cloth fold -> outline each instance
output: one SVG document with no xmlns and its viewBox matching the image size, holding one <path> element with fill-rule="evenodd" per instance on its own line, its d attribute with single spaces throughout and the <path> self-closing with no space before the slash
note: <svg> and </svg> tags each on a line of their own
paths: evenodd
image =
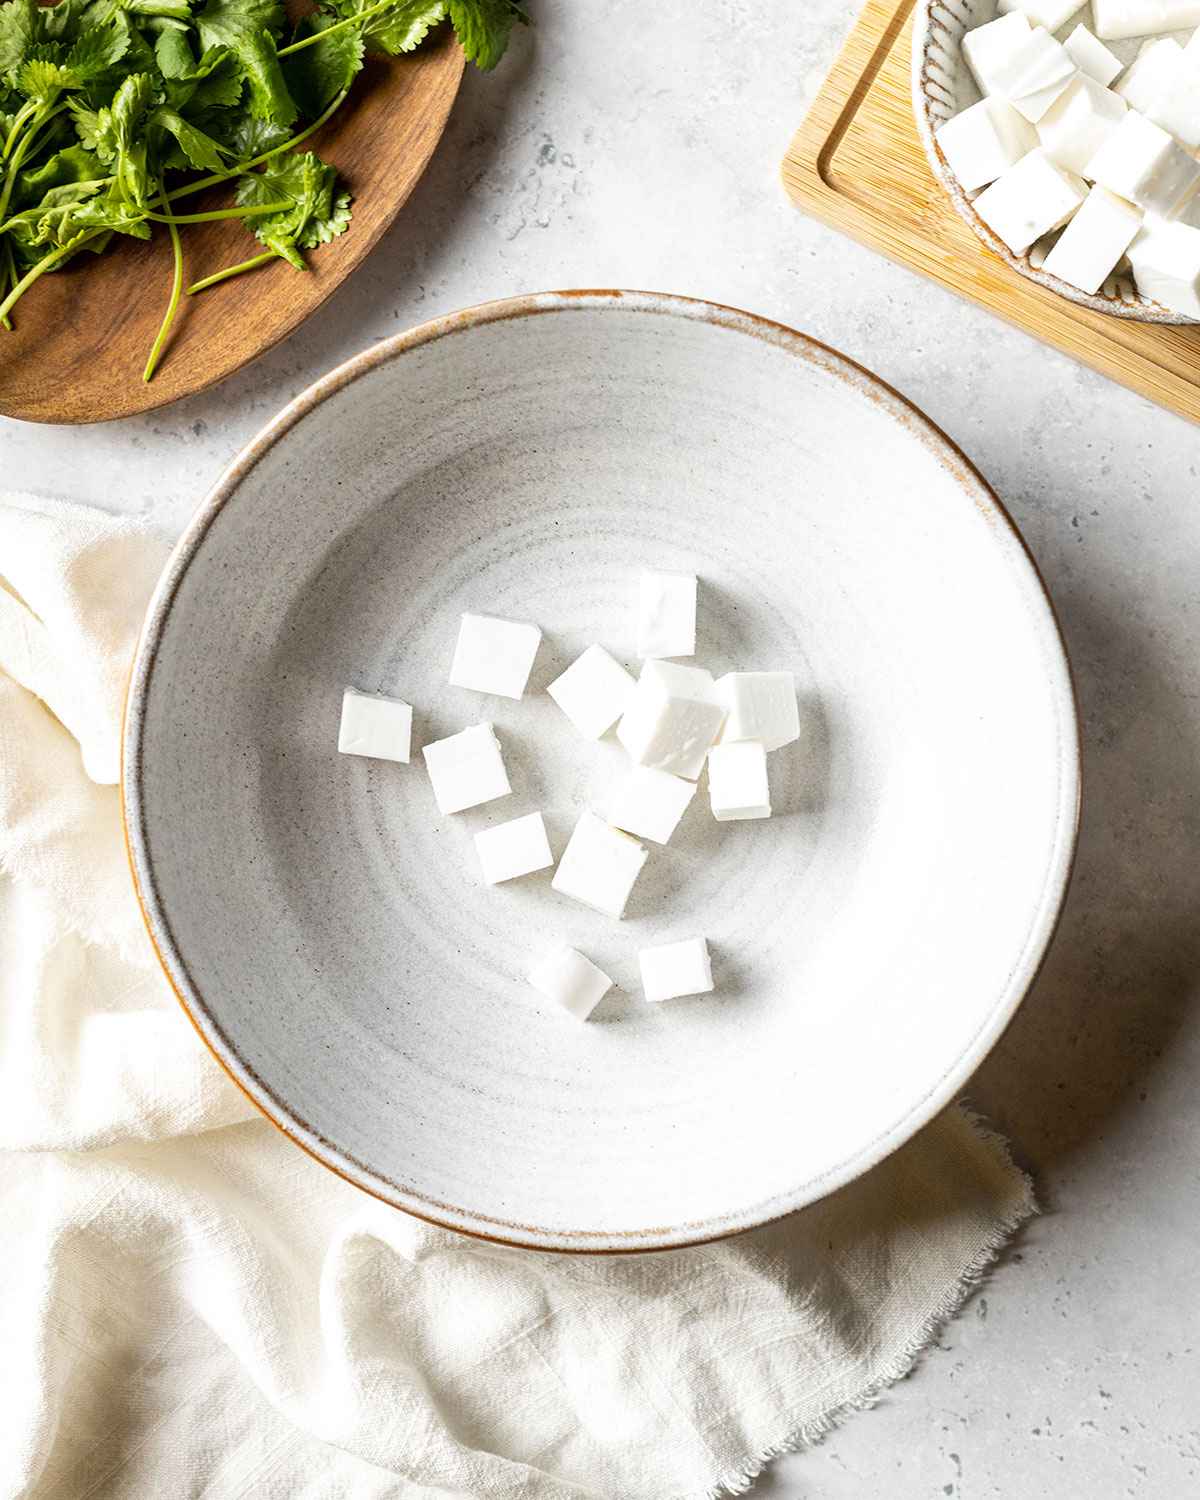
<svg viewBox="0 0 1200 1500">
<path fill-rule="evenodd" d="M 648 1256 L 580 1257 L 517 1251 L 442 1232 L 376 1202 L 308 1159 L 254 1112 L 203 1048 L 155 965 L 126 872 L 117 793 L 121 702 L 138 624 L 166 548 L 145 526 L 84 507 L 0 494 L 0 1245 L 7 1274 L 0 1298 L 1 1497 L 277 1496 L 281 1499 L 466 1496 L 474 1500 L 684 1500 L 744 1488 L 770 1455 L 814 1440 L 905 1372 L 1033 1207 L 1030 1185 L 999 1140 L 955 1106 L 862 1180 L 793 1218 L 715 1245 Z"/>
</svg>

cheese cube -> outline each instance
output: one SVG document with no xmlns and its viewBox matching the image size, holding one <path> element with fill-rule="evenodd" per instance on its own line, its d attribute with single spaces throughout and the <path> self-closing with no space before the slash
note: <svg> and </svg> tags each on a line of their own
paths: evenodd
<svg viewBox="0 0 1200 1500">
<path fill-rule="evenodd" d="M 1177 75 L 1149 116 L 1191 152 L 1200 148 L 1200 55 L 1193 51 L 1190 46 L 1183 51 L 1181 63 Z"/>
<path fill-rule="evenodd" d="M 1184 49 L 1172 38 L 1163 38 L 1146 44 L 1126 71 L 1114 86 L 1114 91 L 1122 97 L 1130 107 L 1161 124 L 1156 115 L 1158 107 L 1172 89 L 1184 67 Z"/>
<path fill-rule="evenodd" d="M 1086 184 L 1077 176 L 1057 166 L 1040 148 L 1032 151 L 975 199 L 973 206 L 982 219 L 1015 254 L 1024 254 L 1035 240 L 1064 224 L 1078 208 L 1086 195 Z"/>
<path fill-rule="evenodd" d="M 1051 32 L 1057 31 L 1080 7 L 1080 0 L 998 0 L 997 9 L 999 13 L 1020 12 L 1034 25 L 1043 27 Z"/>
<path fill-rule="evenodd" d="M 475 835 L 475 843 L 485 879 L 489 884 L 496 884 L 546 868 L 554 863 L 541 812 L 535 812 L 483 830 Z"/>
<path fill-rule="evenodd" d="M 617 736 L 634 761 L 695 780 L 703 768 L 705 755 L 720 733 L 726 713 L 715 697 L 712 675 L 704 669 L 655 660 L 645 662 L 635 692 L 617 728 Z"/>
<path fill-rule="evenodd" d="M 705 939 L 701 937 L 688 939 L 641 950 L 638 956 L 645 999 L 649 1002 L 658 1002 L 678 997 L 712 992 L 714 988 L 710 960 Z"/>
<path fill-rule="evenodd" d="M 455 813 L 509 794 L 511 789 L 504 765 L 500 747 L 490 723 L 482 723 L 424 747 L 423 754 L 439 810 L 444 814 Z"/>
<path fill-rule="evenodd" d="M 1002 98 L 994 96 L 980 101 L 950 119 L 935 132 L 937 142 L 952 172 L 966 191 L 972 191 L 993 181 L 1037 144 L 1037 135 L 1034 127 Z"/>
<path fill-rule="evenodd" d="M 411 746 L 412 707 L 401 700 L 348 689 L 344 691 L 337 749 L 342 753 L 409 763 Z"/>
<path fill-rule="evenodd" d="M 996 79 L 1028 41 L 1031 31 L 1028 21 L 1022 13 L 1015 11 L 969 31 L 964 35 L 961 46 L 963 58 L 982 93 L 989 94 L 996 92 Z"/>
<path fill-rule="evenodd" d="M 714 693 L 728 712 L 720 743 L 749 740 L 760 741 L 768 752 L 795 741 L 801 731 L 793 674 L 788 672 L 735 672 L 726 674 L 715 682 Z"/>
<path fill-rule="evenodd" d="M 641 573 L 639 584 L 638 635 L 638 656 L 645 658 L 691 656 L 695 651 L 697 579 L 695 575 L 646 570 Z"/>
<path fill-rule="evenodd" d="M 1089 164 L 1086 175 L 1112 192 L 1133 202 L 1148 212 L 1168 218 L 1174 215 L 1194 193 L 1200 180 L 1200 165 L 1162 129 L 1135 111 L 1130 109 Z"/>
<path fill-rule="evenodd" d="M 648 850 L 634 839 L 610 826 L 592 812 L 586 810 L 579 819 L 563 854 L 551 883 L 554 890 L 611 917 L 618 918 L 622 916 L 633 886 L 648 856 Z"/>
<path fill-rule="evenodd" d="M 1127 112 L 1127 105 L 1120 96 L 1084 75 L 1078 75 L 1037 124 L 1038 135 L 1045 154 L 1058 165 L 1078 174 L 1082 173 Z"/>
<path fill-rule="evenodd" d="M 713 816 L 719 821 L 758 819 L 770 817 L 771 809 L 765 749 L 758 741 L 742 741 L 714 747 L 708 758 L 709 795 Z"/>
<path fill-rule="evenodd" d="M 546 690 L 578 730 L 588 738 L 598 739 L 621 717 L 636 687 L 635 679 L 601 646 L 592 644 Z"/>
<path fill-rule="evenodd" d="M 1067 226 L 1044 262 L 1045 271 L 1090 294 L 1097 291 L 1125 253 L 1141 225 L 1143 215 L 1136 207 L 1099 186 L 1094 186 L 1085 202 Z"/>
<path fill-rule="evenodd" d="M 574 948 L 564 947 L 553 949 L 528 975 L 531 986 L 580 1021 L 586 1020 L 599 1002 L 612 986 L 612 982 L 602 970 Z"/>
<path fill-rule="evenodd" d="M 629 833 L 665 845 L 670 839 L 696 791 L 696 784 L 652 767 L 636 765 L 615 789 L 607 809 L 608 820 L 612 825 Z"/>
<path fill-rule="evenodd" d="M 1097 35 L 1106 40 L 1116 40 L 1188 29 L 1200 25 L 1200 0 L 1092 0 L 1093 25 Z"/>
<path fill-rule="evenodd" d="M 541 640 L 541 631 L 537 626 L 485 615 L 463 614 L 449 679 L 451 685 L 517 699 L 521 698 Z"/>
<path fill-rule="evenodd" d="M 993 91 L 1005 98 L 1030 122 L 1036 123 L 1055 101 L 1079 71 L 1063 46 L 1043 28 L 1035 27 L 1017 52 L 996 69 Z"/>
<path fill-rule="evenodd" d="M 1109 86 L 1122 70 L 1123 65 L 1120 59 L 1083 24 L 1079 23 L 1063 43 L 1065 49 L 1081 72 L 1103 86 Z"/>
<path fill-rule="evenodd" d="M 1190 318 L 1200 319 L 1200 230 L 1189 225 L 1148 219 L 1130 246 L 1128 252 L 1138 290 L 1144 296 Z"/>
</svg>

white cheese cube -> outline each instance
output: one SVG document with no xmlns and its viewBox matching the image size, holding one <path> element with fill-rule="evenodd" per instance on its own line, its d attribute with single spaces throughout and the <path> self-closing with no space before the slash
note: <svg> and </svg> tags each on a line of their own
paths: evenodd
<svg viewBox="0 0 1200 1500">
<path fill-rule="evenodd" d="M 1098 39 L 1086 25 L 1079 23 L 1063 43 L 1065 49 L 1080 71 L 1103 86 L 1109 86 L 1122 70 L 1123 65 L 1120 59 Z"/>
<path fill-rule="evenodd" d="M 1130 109 L 1088 165 L 1087 176 L 1117 195 L 1133 202 L 1148 212 L 1171 218 L 1194 193 L 1200 180 L 1200 165 L 1160 127 Z"/>
<path fill-rule="evenodd" d="M 696 791 L 696 784 L 652 767 L 636 765 L 622 780 L 614 790 L 607 809 L 608 820 L 612 825 L 629 833 L 665 845 L 670 839 Z"/>
<path fill-rule="evenodd" d="M 644 658 L 691 656 L 695 651 L 697 579 L 694 575 L 644 569 L 639 579 L 638 638 L 638 656 Z"/>
<path fill-rule="evenodd" d="M 708 756 L 708 772 L 710 803 L 713 816 L 719 821 L 759 819 L 771 816 L 771 808 L 765 748 L 759 741 L 741 741 L 715 746 Z"/>
<path fill-rule="evenodd" d="M 715 682 L 714 690 L 718 700 L 726 708 L 727 716 L 720 743 L 753 740 L 761 742 L 768 753 L 794 741 L 800 734 L 800 722 L 793 674 L 789 672 L 735 672 L 726 674 Z"/>
<path fill-rule="evenodd" d="M 537 626 L 485 615 L 463 614 L 449 679 L 451 685 L 515 699 L 521 699 L 541 640 L 541 631 Z"/>
<path fill-rule="evenodd" d="M 344 691 L 337 749 L 342 753 L 409 763 L 411 747 L 412 706 L 400 700 L 349 689 Z"/>
<path fill-rule="evenodd" d="M 712 992 L 714 988 L 710 959 L 705 938 L 688 939 L 641 950 L 638 956 L 645 999 L 649 1002 L 658 1002 L 679 997 Z"/>
<path fill-rule="evenodd" d="M 1141 294 L 1187 317 L 1200 320 L 1200 230 L 1185 224 L 1147 218 L 1142 229 L 1129 247 L 1128 253 L 1137 287 Z"/>
<path fill-rule="evenodd" d="M 475 835 L 475 843 L 485 879 L 489 884 L 496 884 L 546 868 L 554 863 L 541 812 L 535 812 L 483 830 Z"/>
<path fill-rule="evenodd" d="M 934 132 L 937 142 L 952 172 L 966 191 L 972 191 L 993 181 L 1038 144 L 1035 128 L 1004 99 L 993 95 L 976 103 L 949 120 Z"/>
<path fill-rule="evenodd" d="M 1099 186 L 1094 186 L 1079 210 L 1066 227 L 1043 264 L 1045 271 L 1090 294 L 1097 291 L 1125 253 L 1141 225 L 1143 215 L 1136 207 Z"/>
<path fill-rule="evenodd" d="M 961 47 L 963 57 L 982 94 L 996 93 L 996 79 L 1027 42 L 1032 30 L 1025 16 L 1019 12 L 1013 12 L 971 30 L 964 35 Z"/>
<path fill-rule="evenodd" d="M 1190 51 L 1190 46 L 1184 50 L 1177 76 L 1149 116 L 1191 152 L 1200 148 L 1200 55 Z"/>
<path fill-rule="evenodd" d="M 1200 0 L 1092 0 L 1093 26 L 1097 35 L 1106 40 L 1117 40 L 1188 29 L 1200 25 Z"/>
<path fill-rule="evenodd" d="M 999 13 L 1020 12 L 1035 26 L 1040 26 L 1051 32 L 1057 31 L 1081 6 L 1081 0 L 998 0 L 997 9 Z"/>
<path fill-rule="evenodd" d="M 455 813 L 509 794 L 511 790 L 498 741 L 490 723 L 482 723 L 425 746 L 422 752 L 439 810 L 444 814 Z"/>
<path fill-rule="evenodd" d="M 997 69 L 993 91 L 1005 98 L 1030 122 L 1036 123 L 1055 101 L 1079 71 L 1063 46 L 1043 28 L 1035 27 L 1017 52 Z"/>
<path fill-rule="evenodd" d="M 1057 166 L 1040 148 L 1032 151 L 975 199 L 973 206 L 982 219 L 1015 254 L 1024 254 L 1035 240 L 1064 224 L 1078 208 L 1086 195 L 1086 184 L 1077 176 Z"/>
<path fill-rule="evenodd" d="M 695 780 L 703 768 L 705 755 L 720 733 L 726 712 L 716 700 L 712 675 L 704 669 L 655 660 L 645 662 L 635 692 L 617 728 L 617 736 L 634 761 Z"/>
<path fill-rule="evenodd" d="M 1120 96 L 1084 75 L 1078 75 L 1038 123 L 1037 130 L 1041 145 L 1047 156 L 1058 165 L 1078 174 L 1082 173 L 1127 112 L 1127 105 Z"/>
<path fill-rule="evenodd" d="M 588 738 L 599 739 L 621 717 L 636 687 L 635 679 L 601 646 L 592 644 L 546 690 L 578 730 Z"/>
<path fill-rule="evenodd" d="M 626 834 L 613 828 L 592 812 L 586 810 L 578 821 L 552 880 L 552 889 L 608 916 L 618 918 L 622 916 L 634 884 L 648 856 L 646 848 Z"/>
<path fill-rule="evenodd" d="M 602 970 L 574 948 L 560 947 L 549 953 L 528 976 L 531 986 L 580 1021 L 586 1020 L 599 1002 L 612 986 L 612 982 Z"/>
<path fill-rule="evenodd" d="M 1124 98 L 1130 108 L 1134 109 L 1161 124 L 1157 117 L 1158 107 L 1170 92 L 1184 67 L 1184 49 L 1172 38 L 1163 38 L 1146 44 L 1126 71 L 1114 86 L 1114 92 Z"/>
</svg>

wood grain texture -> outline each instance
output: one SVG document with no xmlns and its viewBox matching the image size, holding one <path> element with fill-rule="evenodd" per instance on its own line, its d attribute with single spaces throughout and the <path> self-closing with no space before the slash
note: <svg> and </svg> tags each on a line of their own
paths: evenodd
<svg viewBox="0 0 1200 1500">
<path fill-rule="evenodd" d="M 868 0 L 833 68 L 790 147 L 783 165 L 784 183 L 795 202 L 810 213 L 891 258 L 926 275 L 1130 389 L 1193 420 L 1200 421 L 1200 326 L 1170 327 L 1139 324 L 1080 307 L 1025 278 L 989 251 L 958 215 L 927 163 L 913 117 L 910 78 L 912 0 Z"/>
<path fill-rule="evenodd" d="M 353 221 L 345 236 L 308 254 L 310 270 L 305 274 L 280 262 L 240 276 L 193 297 L 184 297 L 161 365 L 151 383 L 143 382 L 142 370 L 168 300 L 172 271 L 169 238 L 161 228 L 150 242 L 116 239 L 100 257 L 82 254 L 60 272 L 44 277 L 13 310 L 14 332 L 0 335 L 0 414 L 43 423 L 86 423 L 111 420 L 162 406 L 216 384 L 289 335 L 359 265 L 397 215 L 421 175 L 443 131 L 461 79 L 465 58 L 448 27 L 444 34 L 407 58 L 370 58 L 345 104 L 322 130 L 305 142 L 333 165 L 353 195 Z M 255 254 L 257 243 L 242 222 L 228 221 L 189 226 L 182 232 L 187 283 Z M 199 195 L 180 206 L 188 212 L 227 204 L 233 195 L 226 187 Z"/>
</svg>

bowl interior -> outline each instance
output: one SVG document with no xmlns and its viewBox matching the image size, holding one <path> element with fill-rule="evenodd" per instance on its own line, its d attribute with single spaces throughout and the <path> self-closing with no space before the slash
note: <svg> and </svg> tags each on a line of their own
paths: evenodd
<svg viewBox="0 0 1200 1500">
<path fill-rule="evenodd" d="M 126 803 L 136 875 L 165 963 L 204 1036 L 261 1106 L 322 1159 L 394 1203 L 458 1227 L 538 1246 L 631 1248 L 687 1242 L 749 1226 L 818 1197 L 895 1147 L 954 1094 L 1018 1004 L 1048 940 L 1069 870 L 1078 787 L 1069 672 L 1048 604 L 1019 539 L 976 475 L 917 413 L 851 364 L 799 336 L 701 303 L 616 295 L 533 299 L 423 331 L 369 354 L 300 403 L 225 481 L 185 538 L 154 604 L 136 669 L 127 743 Z M 620 924 L 552 893 L 547 873 L 489 889 L 480 882 L 472 833 L 541 808 L 557 855 L 581 809 L 598 805 L 625 762 L 617 744 L 583 742 L 542 689 L 593 640 L 633 665 L 633 584 L 642 564 L 700 574 L 698 661 L 715 670 L 787 667 L 797 673 L 805 728 L 801 742 L 771 755 L 772 820 L 718 825 L 702 788 L 669 848 L 656 848 Z M 469 609 L 539 622 L 546 634 L 526 699 L 516 703 L 446 686 L 459 613 Z M 438 816 L 416 746 L 483 719 L 496 723 L 514 795 L 460 816 Z M 335 753 L 343 686 L 401 695 L 416 705 L 414 763 L 404 767 Z M 558 941 L 579 946 L 620 986 L 585 1026 L 553 1013 L 523 980 L 529 966 Z M 714 952 L 715 994 L 651 1006 L 639 999 L 638 947 L 700 933 Z"/>
</svg>

